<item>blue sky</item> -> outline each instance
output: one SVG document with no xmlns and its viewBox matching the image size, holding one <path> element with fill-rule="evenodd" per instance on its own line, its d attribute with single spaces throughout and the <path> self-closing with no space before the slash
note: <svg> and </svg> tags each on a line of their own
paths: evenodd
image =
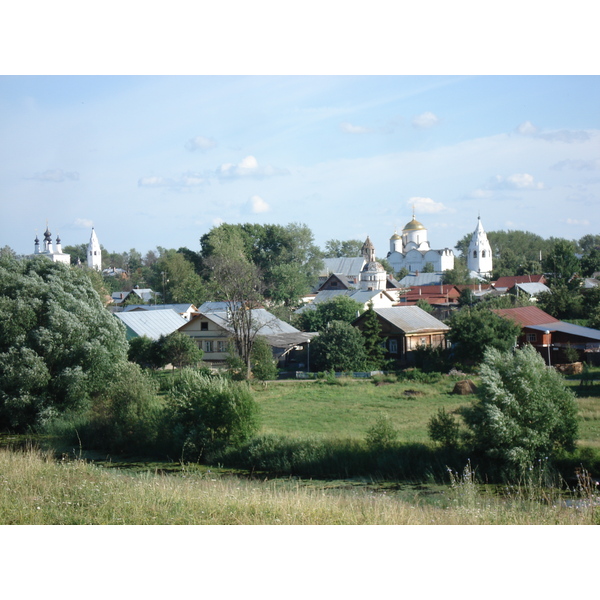
<svg viewBox="0 0 600 600">
<path fill-rule="evenodd" d="M 60 233 L 64 245 L 87 242 L 93 224 L 103 246 L 112 251 L 149 250 L 158 246 L 199 250 L 199 237 L 221 222 L 306 223 L 321 247 L 327 240 L 371 237 L 379 256 L 386 255 L 391 235 L 411 219 L 413 204 L 417 218 L 428 228 L 432 247 L 450 247 L 475 228 L 479 213 L 486 230 L 523 229 L 545 236 L 576 238 L 599 231 L 600 164 L 600 76 L 292 76 L 0 76 L 0 200 L 4 217 L 0 224 L 0 245 L 7 244 L 19 253 L 31 253 L 36 232 L 42 233 L 47 219 L 52 233 Z"/>
</svg>

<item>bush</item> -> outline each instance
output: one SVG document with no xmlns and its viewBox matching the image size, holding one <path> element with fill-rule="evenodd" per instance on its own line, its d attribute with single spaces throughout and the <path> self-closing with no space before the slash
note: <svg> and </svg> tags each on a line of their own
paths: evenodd
<svg viewBox="0 0 600 600">
<path fill-rule="evenodd" d="M 255 434 L 258 428 L 258 407 L 252 395 L 248 384 L 219 377 L 209 377 L 191 369 L 184 369 L 174 377 L 169 387 L 167 404 L 168 412 L 165 421 L 165 440 L 170 454 L 189 460 L 199 460 L 207 449 L 211 449 L 220 445 L 239 445 Z"/>
<path fill-rule="evenodd" d="M 436 414 L 432 416 L 428 423 L 428 430 L 429 436 L 432 440 L 444 447 L 457 447 L 459 442 L 459 424 L 452 415 L 446 412 L 444 408 L 440 408 Z"/>
<path fill-rule="evenodd" d="M 388 415 L 380 415 L 373 426 L 368 429 L 366 437 L 366 445 L 369 450 L 384 450 L 390 448 L 396 443 L 398 436 L 398 432 L 394 427 L 391 420 Z"/>
<path fill-rule="evenodd" d="M 262 337 L 257 337 L 254 343 L 252 353 L 252 372 L 255 377 L 261 381 L 272 380 L 277 378 L 279 372 L 276 361 L 273 356 L 273 352 L 269 343 Z"/>
<path fill-rule="evenodd" d="M 563 377 L 553 369 L 546 366 L 542 358 L 532 346 L 526 346 L 519 351 L 503 353 L 493 349 L 487 349 L 480 371 L 481 383 L 478 389 L 479 400 L 462 412 L 469 430 L 474 450 L 509 472 L 514 474 L 536 462 L 551 457 L 561 450 L 573 451 L 577 432 L 577 410 L 573 393 L 567 388 Z"/>
</svg>

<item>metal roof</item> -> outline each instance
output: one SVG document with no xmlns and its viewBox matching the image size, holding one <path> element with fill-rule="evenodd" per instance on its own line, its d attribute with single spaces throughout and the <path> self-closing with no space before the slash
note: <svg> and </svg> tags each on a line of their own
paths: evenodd
<svg viewBox="0 0 600 600">
<path fill-rule="evenodd" d="M 171 304 L 149 305 L 129 305 L 123 308 L 123 312 L 128 312 L 136 310 L 163 310 L 170 309 L 174 310 L 178 313 L 182 313 L 186 312 L 191 309 L 196 310 L 193 304 L 189 303 L 182 303 L 178 304 Z"/>
<path fill-rule="evenodd" d="M 401 306 L 403 307 L 379 308 L 374 308 L 375 312 L 381 317 L 405 333 L 412 333 L 423 332 L 433 330 L 442 330 L 447 331 L 451 328 L 445 324 L 417 306 Z"/>
<path fill-rule="evenodd" d="M 128 338 L 145 336 L 153 340 L 158 340 L 161 335 L 169 335 L 187 323 L 187 321 L 172 309 L 162 309 L 164 310 L 140 311 L 136 311 L 115 313 L 115 316 L 121 320 L 126 326 L 128 330 Z"/>
<path fill-rule="evenodd" d="M 562 321 L 557 321 L 555 322 L 550 322 L 545 324 L 529 325 L 526 326 L 527 328 L 542 331 L 558 332 L 600 341 L 600 330 L 598 330 L 569 323 Z"/>
<path fill-rule="evenodd" d="M 401 279 L 398 283 L 403 287 L 409 287 L 429 285 L 438 285 L 442 283 L 442 279 L 443 275 L 440 273 L 419 273 L 418 275 L 414 274 L 410 274 Z"/>
<path fill-rule="evenodd" d="M 537 294 L 545 292 L 549 292 L 550 290 L 545 284 L 538 282 L 532 283 L 519 283 L 514 286 L 518 289 L 523 291 L 527 294 L 533 296 L 537 295 Z"/>
<path fill-rule="evenodd" d="M 385 293 L 393 303 L 395 300 L 387 290 L 360 290 L 350 289 L 348 290 L 325 290 L 317 293 L 312 303 L 304 305 L 294 312 L 297 314 L 301 314 L 306 310 L 314 310 L 317 304 L 329 301 L 338 296 L 347 296 L 354 300 L 362 305 L 366 305 L 372 298 L 381 293 Z"/>
<path fill-rule="evenodd" d="M 364 257 L 340 257 L 336 258 L 323 258 L 324 268 L 319 274 L 320 277 L 327 277 L 333 273 L 354 277 L 359 277 L 365 262 Z"/>
<path fill-rule="evenodd" d="M 258 334 L 262 336 L 266 336 L 293 333 L 300 333 L 298 329 L 287 323 L 279 319 L 264 309 L 252 309 L 252 318 L 257 327 Z M 227 311 L 213 311 L 200 314 L 210 320 L 227 331 L 233 332 L 232 328 L 229 322 Z M 188 322 L 184 321 L 184 324 Z"/>
<path fill-rule="evenodd" d="M 205 314 L 209 312 L 220 312 L 225 311 L 225 312 L 233 306 L 241 304 L 239 303 L 231 303 L 224 301 L 206 301 L 198 308 L 198 312 Z"/>
<path fill-rule="evenodd" d="M 523 326 L 529 326 L 547 323 L 556 323 L 560 321 L 537 307 L 529 306 L 528 307 L 524 307 L 504 309 L 493 309 L 492 312 L 494 312 L 500 316 L 512 319 L 520 325 Z"/>
</svg>

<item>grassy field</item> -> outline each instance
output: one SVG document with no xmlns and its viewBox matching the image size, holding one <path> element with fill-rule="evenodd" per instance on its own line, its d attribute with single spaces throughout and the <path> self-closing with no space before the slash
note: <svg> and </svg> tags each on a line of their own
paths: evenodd
<svg viewBox="0 0 600 600">
<path fill-rule="evenodd" d="M 427 421 L 441 407 L 453 412 L 468 401 L 467 397 L 450 394 L 456 382 L 450 381 L 431 385 L 413 382 L 374 384 L 367 380 L 341 379 L 338 385 L 315 382 L 269 382 L 267 387 L 255 385 L 255 397 L 261 409 L 262 433 L 277 434 L 296 437 L 339 437 L 363 440 L 368 429 L 382 413 L 387 415 L 399 433 L 399 439 L 406 442 L 427 442 Z"/>
<path fill-rule="evenodd" d="M 475 396 L 459 396 L 451 393 L 456 382 L 448 378 L 436 384 L 427 384 L 411 381 L 388 383 L 376 385 L 370 380 L 342 379 L 336 384 L 328 384 L 317 381 L 280 381 L 270 382 L 265 386 L 254 384 L 255 397 L 261 409 L 262 428 L 261 433 L 295 437 L 364 439 L 367 431 L 382 413 L 388 416 L 399 434 L 399 441 L 409 443 L 428 443 L 427 422 L 442 407 L 450 413 L 471 402 Z M 578 378 L 567 381 L 577 396 L 580 420 L 579 445 L 600 449 L 600 382 L 585 388 L 580 387 Z"/>
<path fill-rule="evenodd" d="M 441 489 L 435 494 L 423 495 L 408 487 L 398 490 L 343 486 L 319 487 L 292 480 L 258 481 L 194 471 L 177 475 L 163 475 L 153 472 L 135 474 L 106 469 L 81 461 L 57 461 L 36 451 L 18 452 L 3 449 L 0 453 L 0 523 L 5 524 L 71 524 L 210 524 L 214 525 L 235 524 L 257 525 L 380 524 L 386 525 L 411 524 L 596 524 L 600 521 L 594 494 L 577 499 L 573 505 L 558 492 L 533 486 L 510 490 L 503 496 L 492 494 L 474 483 L 468 473 L 456 476 L 454 484 Z"/>
</svg>

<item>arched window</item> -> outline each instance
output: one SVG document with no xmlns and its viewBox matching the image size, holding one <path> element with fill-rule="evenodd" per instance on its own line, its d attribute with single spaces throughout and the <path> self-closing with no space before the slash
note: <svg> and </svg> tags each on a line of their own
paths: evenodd
<svg viewBox="0 0 600 600">
<path fill-rule="evenodd" d="M 482 258 L 485 258 L 486 257 L 486 253 L 484 249 L 482 252 Z"/>
<path fill-rule="evenodd" d="M 473 258 L 477 258 L 477 251 L 473 251 Z"/>
</svg>

